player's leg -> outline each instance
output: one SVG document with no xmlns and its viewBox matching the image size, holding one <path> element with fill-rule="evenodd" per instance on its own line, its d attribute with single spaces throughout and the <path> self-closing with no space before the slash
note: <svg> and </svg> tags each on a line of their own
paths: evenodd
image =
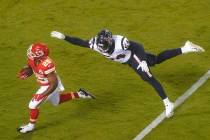
<svg viewBox="0 0 210 140">
<path fill-rule="evenodd" d="M 159 64 L 167 60 L 177 56 L 181 54 L 182 54 L 181 49 L 182 48 L 176 48 L 178 49 L 174 49 L 166 50 L 157 55 L 156 64 Z"/>
<path fill-rule="evenodd" d="M 151 54 L 152 53 L 147 53 L 146 52 L 147 62 L 149 66 L 154 66 L 155 64 L 159 64 L 167 60 L 177 56 L 181 54 L 182 54 L 181 49 L 182 48 L 176 48 L 178 49 L 173 49 L 164 51 L 157 55 Z"/>
<path fill-rule="evenodd" d="M 24 125 L 18 128 L 18 131 L 22 133 L 26 133 L 34 130 L 36 121 L 37 121 L 39 114 L 39 108 L 38 108 L 40 104 L 46 100 L 46 98 L 39 99 L 39 94 L 40 96 L 42 92 L 43 93 L 46 89 L 47 91 L 48 86 L 44 86 L 40 87 L 36 94 L 35 93 L 29 104 L 29 108 L 30 112 L 29 114 L 30 118 L 29 119 L 29 123 L 26 125 Z"/>
<path fill-rule="evenodd" d="M 187 41 L 183 47 L 174 49 L 166 50 L 157 55 L 155 55 L 147 53 L 146 55 L 148 59 L 147 61 L 150 66 L 154 66 L 155 64 L 159 64 L 167 60 L 182 54 L 184 54 L 192 52 L 204 52 L 205 50 L 201 47 L 189 41 Z"/>
<path fill-rule="evenodd" d="M 138 69 L 139 64 L 137 59 L 136 61 L 135 58 L 132 58 L 129 64 L 142 79 L 150 84 L 156 91 L 162 100 L 165 106 L 166 114 L 167 117 L 169 117 L 173 115 L 173 110 L 174 108 L 173 103 L 171 103 L 166 94 L 162 86 L 151 73 L 152 72 L 147 73 L 142 71 L 140 67 L 140 69 Z"/>
<path fill-rule="evenodd" d="M 55 104 L 55 106 L 68 101 L 79 98 L 89 98 L 94 99 L 95 97 L 88 92 L 83 89 L 78 90 L 80 91 L 74 92 L 66 92 L 64 91 L 64 87 L 59 77 L 58 80 L 58 86 L 53 92 L 53 93 L 48 96 L 47 100 L 51 102 L 54 106 Z"/>
<path fill-rule="evenodd" d="M 65 102 L 73 100 L 73 99 L 84 98 L 94 99 L 95 97 L 89 93 L 85 91 L 81 91 L 81 89 L 77 92 L 68 92 L 60 91 L 58 90 L 53 92 L 47 99 L 49 101 L 54 105 L 56 106 Z"/>
<path fill-rule="evenodd" d="M 95 99 L 95 98 L 92 94 L 87 91 L 83 89 L 79 89 L 79 91 L 75 92 L 61 92 L 60 97 L 60 99 L 59 104 L 64 103 L 64 102 L 79 98 L 90 99 Z"/>
<path fill-rule="evenodd" d="M 62 103 L 73 100 L 74 99 L 79 98 L 79 96 L 77 92 L 65 92 L 57 90 L 55 90 L 52 94 L 48 96 L 47 100 L 52 104 L 56 106 Z"/>
<path fill-rule="evenodd" d="M 143 79 L 142 77 L 142 79 L 149 83 L 156 91 L 161 98 L 165 107 L 165 112 L 167 118 L 168 116 L 168 118 L 172 116 L 173 114 L 174 104 L 170 101 L 165 92 L 162 86 L 159 82 L 154 76 L 154 74 L 152 77 L 148 77 Z M 141 75 L 145 75 L 143 74 L 138 74 Z M 140 73 L 142 73 L 141 71 Z"/>
</svg>

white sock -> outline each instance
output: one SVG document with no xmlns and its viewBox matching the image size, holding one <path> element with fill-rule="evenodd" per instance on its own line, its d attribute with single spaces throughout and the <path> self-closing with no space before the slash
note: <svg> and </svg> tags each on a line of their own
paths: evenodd
<svg viewBox="0 0 210 140">
<path fill-rule="evenodd" d="M 32 123 L 28 123 L 28 126 L 33 127 L 36 125 Z"/>
<path fill-rule="evenodd" d="M 184 46 L 181 47 L 181 50 L 183 54 L 187 53 L 192 52 L 191 45 L 192 44 L 188 41 L 187 41 Z"/>
<path fill-rule="evenodd" d="M 181 46 L 181 50 L 182 54 L 188 53 L 190 51 L 189 48 L 183 46 L 182 48 Z"/>
<path fill-rule="evenodd" d="M 169 101 L 168 97 L 164 99 L 163 102 L 165 106 L 169 104 L 170 104 L 170 99 Z"/>
</svg>

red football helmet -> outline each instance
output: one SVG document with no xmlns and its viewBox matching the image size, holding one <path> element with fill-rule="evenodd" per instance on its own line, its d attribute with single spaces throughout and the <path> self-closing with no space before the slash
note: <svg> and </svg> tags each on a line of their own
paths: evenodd
<svg viewBox="0 0 210 140">
<path fill-rule="evenodd" d="M 48 45 L 46 45 L 42 43 L 35 43 L 31 45 L 27 51 L 27 54 L 28 58 L 33 60 L 34 59 L 39 59 L 43 57 L 45 57 L 49 55 L 49 50 L 47 46 Z"/>
</svg>

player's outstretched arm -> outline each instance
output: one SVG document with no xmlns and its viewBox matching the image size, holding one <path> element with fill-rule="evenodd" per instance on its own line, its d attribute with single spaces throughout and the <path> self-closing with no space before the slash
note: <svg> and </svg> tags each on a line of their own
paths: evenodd
<svg viewBox="0 0 210 140">
<path fill-rule="evenodd" d="M 25 66 L 18 72 L 17 76 L 19 79 L 24 80 L 29 77 L 33 74 L 33 71 L 31 67 L 29 66 Z"/>
<path fill-rule="evenodd" d="M 86 41 L 82 39 L 76 37 L 72 37 L 67 35 L 64 35 L 64 34 L 57 31 L 52 31 L 51 33 L 51 37 L 53 37 L 59 39 L 64 40 L 72 44 L 77 45 L 82 47 L 86 47 L 89 48 L 89 41 Z"/>
</svg>

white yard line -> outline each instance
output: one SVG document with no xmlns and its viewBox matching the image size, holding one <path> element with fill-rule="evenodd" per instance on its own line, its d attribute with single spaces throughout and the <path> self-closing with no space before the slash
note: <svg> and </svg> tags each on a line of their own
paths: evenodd
<svg viewBox="0 0 210 140">
<path fill-rule="evenodd" d="M 207 81 L 210 76 L 210 70 L 208 71 L 195 83 L 182 95 L 178 98 L 177 99 L 175 102 L 175 108 L 177 108 L 179 106 L 188 98 L 202 85 Z M 163 112 L 154 120 L 140 132 L 133 140 L 141 140 L 148 134 L 152 131 L 152 129 L 159 125 L 166 117 L 165 116 L 165 112 Z"/>
</svg>

